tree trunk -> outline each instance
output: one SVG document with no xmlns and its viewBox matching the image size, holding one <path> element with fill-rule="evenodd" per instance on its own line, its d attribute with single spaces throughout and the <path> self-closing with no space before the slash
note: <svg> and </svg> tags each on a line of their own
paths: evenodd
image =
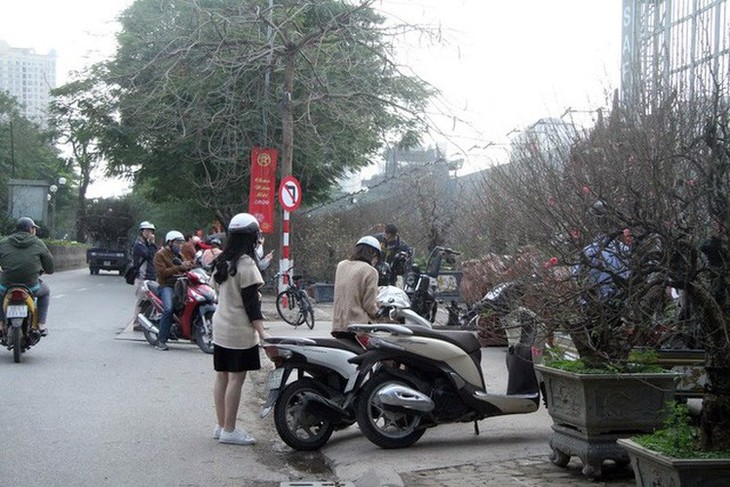
<svg viewBox="0 0 730 487">
<path fill-rule="evenodd" d="M 292 102 L 295 68 L 296 52 L 293 48 L 289 50 L 284 58 L 285 67 L 284 72 L 284 91 L 282 95 L 282 143 L 280 173 L 280 179 L 292 174 L 293 166 L 293 146 L 294 142 L 293 115 L 293 100 Z M 279 221 L 277 228 L 279 234 L 283 236 L 283 217 Z M 283 258 L 285 257 L 283 249 L 284 240 L 283 237 L 280 241 L 279 255 Z M 279 269 L 283 271 L 287 269 Z"/>
<path fill-rule="evenodd" d="M 79 160 L 79 165 L 81 169 L 81 175 L 77 198 L 78 204 L 76 218 L 76 242 L 86 242 L 87 238 L 87 234 L 85 226 L 86 218 L 86 194 L 90 181 L 90 175 L 91 169 L 88 163 L 84 164 Z"/>
<path fill-rule="evenodd" d="M 699 430 L 702 450 L 730 450 L 730 357 L 728 353 L 727 324 L 725 320 L 730 315 L 727 276 L 726 265 L 716 268 L 711 279 L 711 295 L 695 287 L 690 288 L 692 293 L 691 298 L 702 309 L 701 317 L 703 340 L 706 355 L 705 360 L 705 371 L 707 375 L 707 383 L 703 399 L 701 421 Z"/>
</svg>

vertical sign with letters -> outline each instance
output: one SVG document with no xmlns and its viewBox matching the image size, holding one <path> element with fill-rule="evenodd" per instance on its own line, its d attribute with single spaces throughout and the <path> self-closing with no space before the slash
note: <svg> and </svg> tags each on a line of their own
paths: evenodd
<svg viewBox="0 0 730 487">
<path fill-rule="evenodd" d="M 261 232 L 267 234 L 273 233 L 274 229 L 274 201 L 276 190 L 276 169 L 278 153 L 277 149 L 269 148 L 253 147 L 251 151 L 251 175 L 249 201 L 249 207 L 248 212 L 258 219 L 261 228 Z"/>
</svg>

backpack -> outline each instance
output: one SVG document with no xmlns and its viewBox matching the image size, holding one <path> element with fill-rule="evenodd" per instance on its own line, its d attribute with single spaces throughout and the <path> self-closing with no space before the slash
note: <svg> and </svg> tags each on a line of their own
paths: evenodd
<svg viewBox="0 0 730 487">
<path fill-rule="evenodd" d="M 134 285 L 137 278 L 139 274 L 139 267 L 135 266 L 130 263 L 125 271 L 124 276 L 125 281 L 127 284 Z"/>
</svg>

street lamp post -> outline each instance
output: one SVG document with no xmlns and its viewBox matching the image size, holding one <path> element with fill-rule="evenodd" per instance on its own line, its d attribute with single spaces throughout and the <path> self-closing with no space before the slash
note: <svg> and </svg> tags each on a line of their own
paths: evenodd
<svg viewBox="0 0 730 487">
<path fill-rule="evenodd" d="M 55 196 L 60 186 L 65 185 L 67 179 L 61 176 L 58 180 L 58 185 L 54 184 L 50 184 L 48 199 L 51 204 L 50 232 L 51 239 L 53 238 L 55 233 L 56 207 L 56 200 Z"/>
</svg>

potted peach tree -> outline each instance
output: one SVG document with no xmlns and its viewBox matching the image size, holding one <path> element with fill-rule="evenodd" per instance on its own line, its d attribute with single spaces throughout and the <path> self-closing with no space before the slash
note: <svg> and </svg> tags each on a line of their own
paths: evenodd
<svg viewBox="0 0 730 487">
<path fill-rule="evenodd" d="M 600 394 L 606 386 L 593 387 L 600 395 L 588 398 L 586 391 L 574 392 L 566 385 L 575 373 L 598 372 L 617 381 L 637 372 L 636 350 L 649 347 L 664 355 L 666 347 L 704 348 L 706 384 L 697 448 L 703 450 L 726 450 L 730 444 L 730 380 L 730 360 L 727 323 L 730 319 L 730 226 L 730 131 L 727 105 L 719 98 L 685 104 L 673 97 L 647 114 L 624 111 L 616 102 L 608 118 L 599 113 L 595 126 L 586 132 L 553 120 L 554 127 L 524 134 L 514 148 L 511 163 L 490 173 L 491 205 L 510 207 L 516 240 L 539 248 L 549 269 L 538 269 L 545 277 L 541 300 L 532 306 L 552 332 L 569 334 L 580 361 L 569 365 L 580 370 L 554 372 L 555 367 L 538 366 L 547 388 L 547 402 L 555 423 L 551 441 L 553 462 L 563 466 L 572 455 L 583 459 L 587 476 L 599 476 L 605 458 L 627 464 L 628 456 L 615 440 L 659 428 L 663 418 L 656 413 L 673 394 L 673 378 L 665 375 L 661 383 L 648 388 L 661 393 L 651 399 L 647 393 L 634 400 L 626 396 L 633 386 L 621 385 L 615 392 Z M 588 419 L 577 425 L 569 424 L 568 418 L 582 418 L 591 411 L 610 422 L 598 427 Z M 650 378 L 634 376 L 636 388 Z"/>
</svg>

